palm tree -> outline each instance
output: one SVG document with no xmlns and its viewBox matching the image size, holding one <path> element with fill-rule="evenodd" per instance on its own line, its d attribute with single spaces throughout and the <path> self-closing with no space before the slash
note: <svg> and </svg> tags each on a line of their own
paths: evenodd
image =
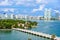
<svg viewBox="0 0 60 40">
<path fill-rule="evenodd" d="M 53 34 L 51 37 L 51 40 L 55 40 L 54 39 L 56 36 Z"/>
</svg>

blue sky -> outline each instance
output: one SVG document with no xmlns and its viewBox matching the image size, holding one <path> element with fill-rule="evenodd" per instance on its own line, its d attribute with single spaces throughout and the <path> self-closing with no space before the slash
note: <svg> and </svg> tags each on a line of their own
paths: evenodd
<svg viewBox="0 0 60 40">
<path fill-rule="evenodd" d="M 59 12 L 60 14 L 60 0 L 0 0 L 0 14 L 3 14 L 5 12 L 8 14 L 20 14 L 25 15 L 38 16 L 43 16 L 44 15 L 44 11 L 47 7 L 47 9 L 51 9 L 52 13 L 53 16 L 55 13 L 55 12 Z"/>
</svg>

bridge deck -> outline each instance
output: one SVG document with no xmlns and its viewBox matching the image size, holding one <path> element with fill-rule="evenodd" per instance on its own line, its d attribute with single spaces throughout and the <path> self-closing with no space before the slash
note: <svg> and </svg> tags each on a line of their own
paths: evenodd
<svg viewBox="0 0 60 40">
<path fill-rule="evenodd" d="M 15 30 L 20 30 L 20 31 L 32 34 L 40 36 L 47 38 L 51 38 L 51 35 L 40 32 L 31 31 L 31 30 L 22 29 L 16 28 L 12 28 Z M 60 37 L 56 37 L 55 39 L 60 40 Z"/>
</svg>

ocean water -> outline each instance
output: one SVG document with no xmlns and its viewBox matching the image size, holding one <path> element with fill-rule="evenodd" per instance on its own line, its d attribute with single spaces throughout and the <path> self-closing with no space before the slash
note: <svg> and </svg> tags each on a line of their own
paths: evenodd
<svg viewBox="0 0 60 40">
<path fill-rule="evenodd" d="M 0 40 L 28 40 L 29 37 L 31 40 L 51 40 L 49 39 L 48 39 L 36 36 L 29 34 L 18 31 L 15 30 L 7 31 L 8 30 L 4 31 L 5 30 L 1 31 L 0 29 Z"/>
<path fill-rule="evenodd" d="M 31 30 L 39 32 L 47 33 L 48 34 L 52 34 L 50 35 L 54 34 L 59 37 L 60 37 L 60 21 L 46 21 L 38 20 L 37 23 L 38 21 L 38 26 L 35 28 L 31 29 Z"/>
<path fill-rule="evenodd" d="M 29 34 L 18 31 L 14 30 L 10 30 L 10 31 L 5 30 L 1 31 L 0 29 L 0 40 L 28 40 L 29 37 L 31 40 L 51 40 L 49 39 L 48 39 L 36 36 Z M 29 29 L 29 30 L 38 31 L 36 32 L 41 32 L 49 34 L 52 34 L 50 35 L 54 34 L 59 37 L 60 37 L 60 21 L 46 21 L 38 20 L 38 22 L 37 20 L 38 24 L 36 28 Z"/>
</svg>

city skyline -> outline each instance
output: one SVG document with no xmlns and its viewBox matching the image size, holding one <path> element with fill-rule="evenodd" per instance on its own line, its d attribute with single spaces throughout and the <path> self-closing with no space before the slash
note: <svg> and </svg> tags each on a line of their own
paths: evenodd
<svg viewBox="0 0 60 40">
<path fill-rule="evenodd" d="M 43 16 L 44 14 L 45 9 L 48 8 L 46 9 L 51 9 L 52 13 L 51 13 L 54 17 L 55 15 L 55 13 L 58 12 L 60 13 L 60 6 L 59 5 L 60 1 L 58 0 L 0 0 L 0 14 L 6 13 L 9 14 L 20 14 L 24 15 L 37 16 Z"/>
</svg>

